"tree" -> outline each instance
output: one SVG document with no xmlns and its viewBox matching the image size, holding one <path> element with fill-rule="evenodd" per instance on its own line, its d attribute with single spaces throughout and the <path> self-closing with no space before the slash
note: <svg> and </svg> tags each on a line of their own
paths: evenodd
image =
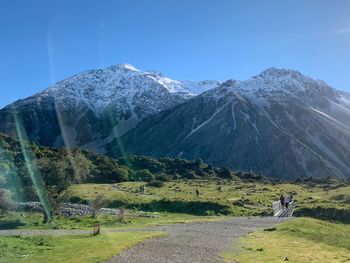
<svg viewBox="0 0 350 263">
<path fill-rule="evenodd" d="M 9 209 L 11 209 L 15 208 L 15 205 L 13 201 L 11 200 L 10 193 L 9 191 L 3 188 L 0 188 L 0 215 L 2 215 L 6 213 Z"/>
<path fill-rule="evenodd" d="M 15 203 L 11 200 L 11 196 L 9 191 L 5 189 L 6 181 L 5 176 L 6 178 L 7 173 L 9 173 L 10 169 L 8 165 L 5 162 L 1 161 L 0 164 L 0 215 L 1 215 L 5 213 L 10 209 L 14 208 L 15 207 Z"/>
<path fill-rule="evenodd" d="M 137 177 L 134 179 L 144 181 L 148 182 L 152 180 L 155 180 L 155 175 L 153 175 L 148 169 L 145 169 L 137 171 L 135 176 Z"/>
<path fill-rule="evenodd" d="M 94 168 L 93 173 L 96 182 L 104 182 L 111 183 L 114 177 L 114 171 L 117 165 L 116 163 L 115 163 L 105 156 L 99 156 L 96 161 L 98 161 L 94 163 L 96 164 L 95 170 Z"/>
<path fill-rule="evenodd" d="M 105 199 L 104 195 L 100 194 L 98 194 L 94 199 L 90 201 L 90 204 L 91 208 L 93 211 L 92 217 L 95 218 L 96 218 L 98 213 L 103 207 L 106 203 L 106 199 Z"/>
<path fill-rule="evenodd" d="M 94 182 L 104 182 L 109 183 L 114 182 L 114 183 L 118 182 L 127 181 L 129 177 L 129 172 L 127 167 L 125 166 L 120 166 L 117 162 L 117 161 L 109 158 L 105 156 L 100 156 L 95 160 L 94 164 L 96 165 L 92 173 L 94 177 Z"/>
<path fill-rule="evenodd" d="M 90 173 L 92 170 L 94 165 L 93 165 L 91 161 L 86 158 L 85 155 L 80 152 L 75 152 L 72 159 L 69 163 L 70 163 L 69 169 L 74 173 L 74 177 L 73 182 L 75 183 L 79 183 L 84 182 L 91 176 Z"/>
<path fill-rule="evenodd" d="M 127 181 L 129 177 L 129 173 L 127 169 L 119 167 L 115 168 L 113 172 L 114 172 L 114 180 L 115 184 L 117 182 Z"/>
<path fill-rule="evenodd" d="M 89 175 L 92 168 L 92 163 L 88 160 L 85 157 L 82 153 L 76 152 L 70 156 L 61 152 L 60 156 L 55 159 L 49 158 L 44 157 L 38 160 L 38 165 L 43 178 L 44 184 L 44 188 L 48 197 L 51 211 L 44 211 L 44 223 L 50 223 L 48 218 L 54 218 L 49 215 L 52 215 L 57 212 L 61 204 L 69 199 L 69 192 L 68 190 L 70 185 L 84 181 Z"/>
</svg>

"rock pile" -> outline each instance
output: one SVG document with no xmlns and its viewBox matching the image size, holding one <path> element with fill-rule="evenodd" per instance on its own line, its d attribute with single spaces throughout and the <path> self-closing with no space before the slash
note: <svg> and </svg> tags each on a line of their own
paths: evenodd
<svg viewBox="0 0 350 263">
<path fill-rule="evenodd" d="M 69 203 L 65 203 L 59 208 L 58 213 L 61 215 L 66 217 L 83 216 L 87 216 L 92 215 L 93 211 L 91 207 L 87 205 L 81 204 Z M 18 203 L 18 209 L 22 210 L 23 211 L 38 212 L 42 212 L 43 208 L 40 202 L 20 202 L 22 203 Z M 119 209 L 106 208 L 102 208 L 99 212 L 100 214 L 113 215 L 118 215 L 119 213 Z"/>
</svg>

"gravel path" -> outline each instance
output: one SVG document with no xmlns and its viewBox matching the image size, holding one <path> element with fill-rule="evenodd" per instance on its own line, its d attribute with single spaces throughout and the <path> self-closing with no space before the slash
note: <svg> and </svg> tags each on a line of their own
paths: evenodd
<svg viewBox="0 0 350 263">
<path fill-rule="evenodd" d="M 259 229 L 270 227 L 285 220 L 272 217 L 254 217 L 250 218 L 244 217 L 240 217 L 228 221 L 206 222 L 202 222 L 187 224 L 181 224 L 153 227 L 152 230 L 168 232 L 169 236 L 150 239 L 131 248 L 112 258 L 108 263 L 163 263 L 201 263 L 205 262 L 210 263 L 223 262 L 219 255 L 223 252 L 232 249 L 233 242 L 237 241 L 239 238 Z"/>
<path fill-rule="evenodd" d="M 223 262 L 219 255 L 223 252 L 234 249 L 233 245 L 239 238 L 259 229 L 271 227 L 287 219 L 286 218 L 264 217 L 239 217 L 228 220 L 212 222 L 200 222 L 185 224 L 177 224 L 144 228 L 140 228 L 116 230 L 106 230 L 112 232 L 121 232 L 160 231 L 168 233 L 167 237 L 162 237 L 150 239 L 133 247 L 110 259 L 107 263 L 188 263 L 210 263 Z M 91 230 L 0 230 L 0 236 L 16 236 L 51 235 L 55 236 L 91 234 Z"/>
</svg>

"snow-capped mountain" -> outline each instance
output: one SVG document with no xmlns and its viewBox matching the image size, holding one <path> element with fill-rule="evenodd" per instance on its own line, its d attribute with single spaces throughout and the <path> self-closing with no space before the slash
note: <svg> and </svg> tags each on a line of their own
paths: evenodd
<svg viewBox="0 0 350 263">
<path fill-rule="evenodd" d="M 185 83 L 171 79 L 153 71 L 147 72 L 141 71 L 129 64 L 119 64 L 100 70 L 90 70 L 63 80 L 33 96 L 16 102 L 6 107 L 0 111 L 0 131 L 15 135 L 16 131 L 15 122 L 12 117 L 15 112 L 20 115 L 29 138 L 40 145 L 53 146 L 67 145 L 71 147 L 78 147 L 91 148 L 103 152 L 103 146 L 114 138 L 119 137 L 135 126 L 141 120 L 146 117 L 175 106 L 195 96 L 193 87 L 200 93 L 202 84 L 205 90 L 215 82 L 202 82 L 204 83 L 190 82 Z"/>
<path fill-rule="evenodd" d="M 289 179 L 301 176 L 327 176 L 332 175 L 343 178 L 350 178 L 350 94 L 336 90 L 322 81 L 313 79 L 293 70 L 271 68 L 245 81 L 229 80 L 222 83 L 215 81 L 176 81 L 154 71 L 141 71 L 128 64 L 121 64 L 100 70 L 90 70 L 68 78 L 31 97 L 16 102 L 0 110 L 0 131 L 16 136 L 16 125 L 23 125 L 29 139 L 40 145 L 80 147 L 94 150 L 114 156 L 129 154 L 142 154 L 160 157 L 169 156 L 177 156 L 190 159 L 200 158 L 213 165 L 224 166 L 240 170 L 252 170 L 270 176 Z M 14 115 L 19 116 L 15 122 Z"/>
<path fill-rule="evenodd" d="M 314 80 L 296 71 L 271 68 L 245 81 L 228 80 L 220 86 L 191 99 L 174 108 L 144 120 L 134 129 L 120 139 L 124 146 L 130 154 L 143 154 L 157 156 L 179 156 L 190 159 L 200 158 L 207 162 L 220 166 L 228 166 L 234 169 L 251 170 L 271 176 L 282 178 L 293 178 L 301 176 L 327 176 L 332 175 L 344 178 L 350 178 L 350 96 L 346 93 L 335 90 L 322 81 Z M 110 154 L 120 155 L 119 147 L 113 142 L 107 146 Z"/>
</svg>

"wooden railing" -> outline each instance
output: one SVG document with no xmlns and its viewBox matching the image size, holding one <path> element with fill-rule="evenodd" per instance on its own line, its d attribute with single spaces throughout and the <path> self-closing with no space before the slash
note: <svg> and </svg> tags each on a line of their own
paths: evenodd
<svg viewBox="0 0 350 263">
<path fill-rule="evenodd" d="M 273 216 L 277 216 L 278 214 L 281 210 L 281 205 L 280 201 L 275 201 L 277 202 L 273 202 L 272 205 L 273 212 Z"/>
</svg>

